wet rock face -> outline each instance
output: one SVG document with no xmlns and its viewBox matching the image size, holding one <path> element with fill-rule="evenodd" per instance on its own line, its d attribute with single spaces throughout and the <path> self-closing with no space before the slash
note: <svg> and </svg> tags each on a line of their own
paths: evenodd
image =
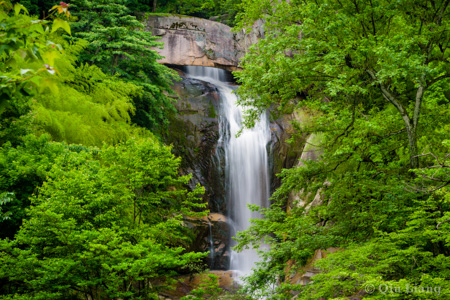
<svg viewBox="0 0 450 300">
<path fill-rule="evenodd" d="M 165 142 L 173 145 L 174 154 L 182 158 L 181 165 L 182 174 L 193 174 L 190 184 L 192 190 L 198 183 L 206 188 L 203 199 L 211 213 L 202 220 L 189 220 L 187 225 L 195 231 L 196 239 L 189 250 L 201 252 L 211 252 L 205 260 L 207 267 L 214 270 L 228 270 L 230 262 L 229 244 L 230 230 L 226 220 L 227 208 L 225 200 L 225 163 L 223 147 L 218 143 L 219 135 L 219 124 L 220 96 L 216 87 L 206 82 L 186 77 L 180 70 L 182 81 L 175 83 L 172 88 L 178 95 L 176 106 L 178 113 L 171 117 L 169 130 Z"/>
<path fill-rule="evenodd" d="M 205 267 L 211 270 L 228 270 L 230 267 L 230 251 L 229 247 L 230 233 L 230 227 L 225 216 L 217 213 L 212 213 L 205 217 L 200 219 L 193 219 L 185 220 L 185 224 L 189 227 L 193 229 L 196 239 L 189 249 L 190 251 L 201 252 L 209 252 L 209 254 L 204 261 Z"/>
<path fill-rule="evenodd" d="M 288 141 L 292 136 L 294 129 L 291 122 L 297 118 L 294 113 L 281 116 L 270 124 L 272 135 L 271 150 L 272 154 L 270 158 L 270 165 L 272 170 L 271 185 L 271 193 L 281 185 L 281 178 L 274 176 L 279 173 L 284 169 L 289 169 L 296 165 L 302 154 L 302 149 L 305 141 L 303 140 L 296 141 L 295 143 L 288 143 Z"/>
<path fill-rule="evenodd" d="M 183 77 L 182 81 L 175 83 L 173 89 L 179 96 L 176 103 L 177 114 L 171 117 L 168 133 L 165 142 L 173 145 L 173 151 L 175 155 L 182 158 L 181 167 L 183 173 L 186 174 L 192 173 L 193 177 L 190 183 L 192 188 L 199 184 L 205 187 L 204 201 L 208 203 L 210 212 L 226 212 L 225 202 L 224 177 L 224 159 L 221 159 L 221 154 L 220 145 L 217 144 L 219 137 L 219 121 L 217 112 L 219 111 L 220 97 L 216 87 L 210 84 L 199 80 Z"/>
</svg>

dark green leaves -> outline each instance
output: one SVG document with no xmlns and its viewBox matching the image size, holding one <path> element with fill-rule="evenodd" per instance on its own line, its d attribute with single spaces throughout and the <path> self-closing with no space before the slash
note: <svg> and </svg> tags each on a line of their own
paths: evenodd
<svg viewBox="0 0 450 300">
<path fill-rule="evenodd" d="M 118 75 L 122 79 L 143 87 L 144 93 L 134 99 L 136 114 L 133 118 L 133 122 L 143 127 L 157 131 L 163 129 L 167 126 L 167 114 L 174 112 L 173 100 L 166 94 L 172 92 L 170 86 L 174 80 L 178 78 L 175 72 L 157 62 L 159 55 L 150 48 L 162 45 L 150 33 L 144 30 L 144 26 L 133 16 L 125 5 L 125 1 L 116 0 L 114 1 L 74 1 L 74 15 L 79 16 L 79 20 L 74 26 L 75 35 L 86 40 L 90 43 L 85 52 L 81 54 L 81 60 L 99 66 L 106 73 Z"/>
<path fill-rule="evenodd" d="M 242 85 L 238 90 L 243 105 L 253 107 L 249 113 L 248 124 L 258 117 L 258 112 L 271 108 L 284 112 L 295 112 L 298 144 L 303 143 L 305 136 L 309 136 L 303 152 L 314 151 L 321 155 L 318 161 L 302 160 L 297 167 L 282 172 L 283 184 L 272 196 L 276 206 L 266 211 L 266 221 L 257 220 L 251 228 L 239 236 L 240 247 L 250 244 L 260 244 L 265 237 L 271 246 L 257 272 L 249 278 L 247 290 L 256 293 L 259 287 L 285 279 L 274 291 L 264 289 L 273 299 L 293 297 L 290 290 L 299 290 L 299 299 L 338 298 L 350 297 L 364 291 L 364 283 L 395 285 L 400 286 L 434 284 L 448 280 L 448 272 L 435 267 L 437 261 L 447 266 L 450 252 L 446 238 L 448 227 L 448 185 L 450 181 L 448 169 L 448 134 L 449 105 L 447 97 L 449 61 L 449 1 L 263 1 L 246 1 L 244 6 L 246 10 L 241 16 L 241 27 L 251 27 L 259 17 L 265 21 L 265 37 L 250 49 L 242 63 L 243 71 L 236 73 Z M 297 273 L 314 250 L 336 245 L 346 250 L 319 264 L 327 273 L 317 275 L 311 284 L 303 288 L 290 281 L 287 265 L 298 262 Z M 438 299 L 443 296 L 427 294 L 413 297 Z M 377 292 L 372 298 L 386 299 L 386 295 Z M 414 169 L 413 177 L 409 169 Z"/>
</svg>

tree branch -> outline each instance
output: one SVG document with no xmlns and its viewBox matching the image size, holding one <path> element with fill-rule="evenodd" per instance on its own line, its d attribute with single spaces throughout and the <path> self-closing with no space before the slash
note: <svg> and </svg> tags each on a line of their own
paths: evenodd
<svg viewBox="0 0 450 300">
<path fill-rule="evenodd" d="M 445 219 L 447 220 L 442 221 L 437 224 L 436 229 L 439 229 L 439 226 L 442 224 L 450 221 L 450 219 Z"/>
<path fill-rule="evenodd" d="M 400 102 L 399 103 L 393 94 L 393 92 L 387 87 L 383 85 L 385 84 L 380 83 L 380 87 L 383 97 L 389 102 L 395 106 L 400 113 L 402 117 L 405 122 L 407 128 L 407 132 L 411 130 L 411 123 L 410 118 L 407 112 Z M 376 76 L 374 71 L 372 70 L 366 69 L 367 73 L 371 76 L 373 80 L 379 80 Z"/>
<path fill-rule="evenodd" d="M 421 106 L 423 97 L 424 89 L 423 85 L 420 85 L 418 89 L 417 90 L 415 104 L 413 115 L 413 128 L 417 128 L 418 121 L 419 121 Z"/>
<path fill-rule="evenodd" d="M 436 79 L 431 80 L 428 82 L 427 83 L 427 87 L 429 87 L 435 83 L 443 79 L 448 78 L 450 77 L 450 74 L 445 74 L 443 75 L 442 75 L 438 77 L 434 78 Z"/>
</svg>

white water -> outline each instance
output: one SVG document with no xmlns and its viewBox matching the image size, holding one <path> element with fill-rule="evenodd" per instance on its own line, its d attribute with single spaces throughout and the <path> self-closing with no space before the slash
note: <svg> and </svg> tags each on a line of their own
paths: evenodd
<svg viewBox="0 0 450 300">
<path fill-rule="evenodd" d="M 234 87 L 225 82 L 226 78 L 226 72 L 220 69 L 197 67 L 187 67 L 187 72 L 190 77 L 213 83 L 218 89 L 221 96 L 220 129 L 220 135 L 219 144 L 224 143 L 226 164 L 227 198 L 229 205 L 229 216 L 235 232 L 247 229 L 250 225 L 250 218 L 257 218 L 261 216 L 257 213 L 251 212 L 247 206 L 249 203 L 267 207 L 269 194 L 269 171 L 267 146 L 271 139 L 267 115 L 263 114 L 260 121 L 251 129 L 245 129 L 239 137 L 235 137 L 242 126 L 243 108 L 236 105 L 237 98 L 233 93 Z M 259 259 L 258 255 L 254 249 L 248 249 L 238 253 L 232 251 L 230 267 L 241 275 L 249 275 L 252 268 Z"/>
<path fill-rule="evenodd" d="M 210 268 L 213 268 L 214 264 L 215 252 L 214 247 L 214 243 L 212 231 L 212 226 L 210 221 L 209 220 L 207 221 L 209 229 L 209 234 L 208 238 L 209 242 L 209 254 L 211 263 L 210 264 Z"/>
</svg>

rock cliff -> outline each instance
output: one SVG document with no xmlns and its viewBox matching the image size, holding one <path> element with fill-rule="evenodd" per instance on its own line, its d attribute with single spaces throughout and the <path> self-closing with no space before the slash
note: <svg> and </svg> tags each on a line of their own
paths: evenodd
<svg viewBox="0 0 450 300">
<path fill-rule="evenodd" d="M 239 64 L 240 60 L 245 54 L 246 49 L 264 35 L 261 22 L 255 23 L 254 28 L 249 34 L 243 31 L 237 33 L 233 33 L 230 27 L 224 24 L 199 18 L 183 16 L 169 15 L 149 15 L 145 21 L 145 30 L 150 31 L 156 36 L 160 37 L 165 47 L 156 49 L 158 53 L 164 57 L 159 62 L 164 64 L 179 65 L 192 65 L 222 68 L 231 71 L 239 70 Z"/>
</svg>

